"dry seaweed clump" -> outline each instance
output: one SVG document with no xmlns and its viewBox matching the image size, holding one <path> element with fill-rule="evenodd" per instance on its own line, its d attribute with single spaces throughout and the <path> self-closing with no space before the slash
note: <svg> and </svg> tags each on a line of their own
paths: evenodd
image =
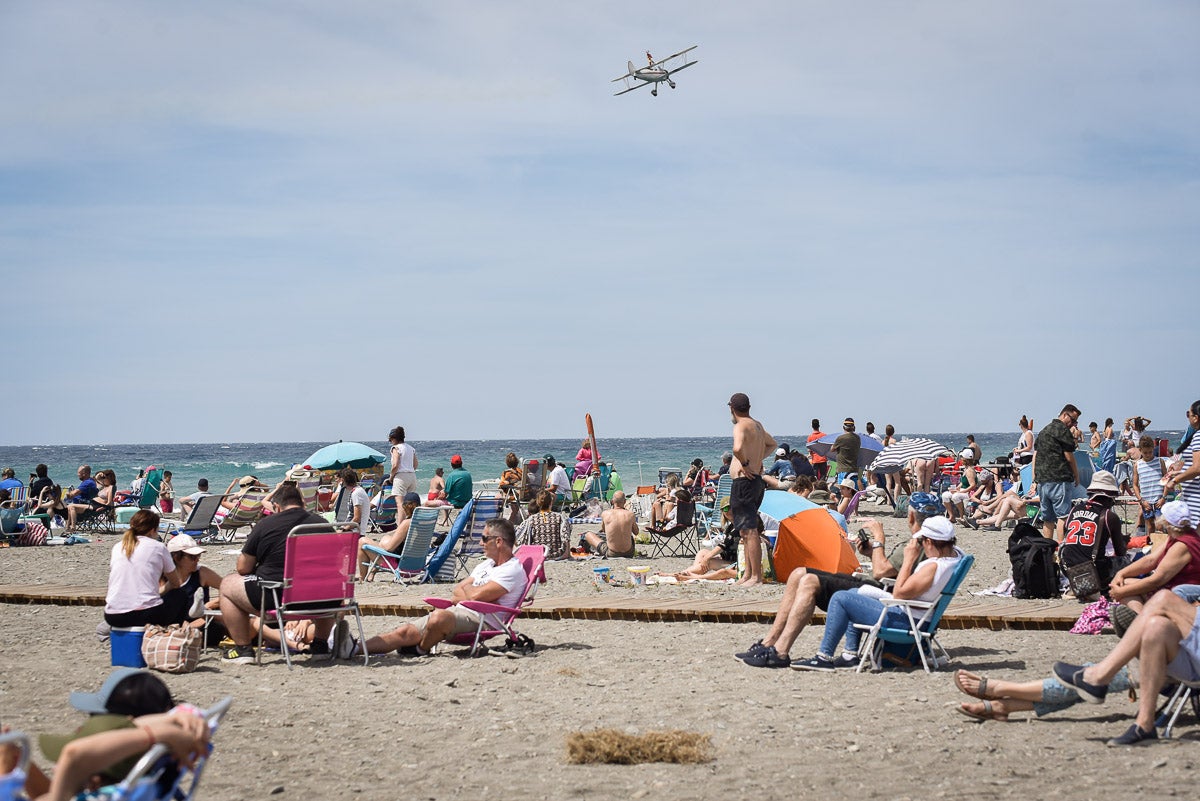
<svg viewBox="0 0 1200 801">
<path fill-rule="evenodd" d="M 634 764 L 660 762 L 686 764 L 709 762 L 714 758 L 711 735 L 679 730 L 653 731 L 638 735 L 630 734 L 614 729 L 598 729 L 590 731 L 569 733 L 566 740 L 568 762 L 576 764 L 600 763 L 619 764 Z"/>
</svg>

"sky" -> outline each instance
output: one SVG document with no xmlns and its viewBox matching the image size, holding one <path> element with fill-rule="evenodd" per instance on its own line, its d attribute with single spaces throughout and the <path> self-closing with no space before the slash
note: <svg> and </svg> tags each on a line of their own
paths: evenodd
<svg viewBox="0 0 1200 801">
<path fill-rule="evenodd" d="M 1188 2 L 654 2 L 220 2 L 7 2 L 0 4 L 0 265 L 8 301 L 0 315 L 0 342 L 28 357 L 6 376 L 0 444 L 378 440 L 398 424 L 415 440 L 578 436 L 590 411 L 600 436 L 703 436 L 729 431 L 728 396 L 742 390 L 769 430 L 806 431 L 809 417 L 870 419 L 903 432 L 1014 430 L 1021 413 L 1046 422 L 1070 401 L 1090 420 L 1144 414 L 1165 430 L 1185 426 L 1183 411 L 1200 393 L 1185 377 L 1200 337 L 1193 299 L 1200 286 L 1200 5 Z M 678 88 L 612 97 L 627 63 L 693 46 L 699 63 L 675 76 Z"/>
</svg>

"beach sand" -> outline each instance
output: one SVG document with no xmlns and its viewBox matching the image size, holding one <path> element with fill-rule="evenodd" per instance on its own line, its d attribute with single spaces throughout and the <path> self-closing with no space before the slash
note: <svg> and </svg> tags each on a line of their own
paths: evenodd
<svg viewBox="0 0 1200 801">
<path fill-rule="evenodd" d="M 235 699 L 201 792 L 208 799 L 260 798 L 277 791 L 283 798 L 432 798 L 489 797 L 604 798 L 788 798 L 807 793 L 872 798 L 1100 797 L 1121 781 L 1132 794 L 1172 794 L 1190 786 L 1200 729 L 1186 719 L 1179 741 L 1113 752 L 1103 742 L 1129 725 L 1135 707 L 1122 696 L 1100 707 L 1081 704 L 1044 720 L 977 724 L 953 712 L 963 697 L 953 686 L 951 671 L 823 674 L 750 669 L 731 657 L 767 630 L 754 624 L 604 622 L 531 620 L 520 626 L 540 647 L 530 657 L 467 659 L 455 647 L 429 658 L 373 657 L 370 666 L 302 657 L 290 673 L 277 655 L 264 666 L 221 666 L 210 651 L 194 674 L 163 677 L 179 699 L 205 706 L 230 693 Z M 94 637 L 99 608 L 9 605 L 0 605 L 0 722 L 32 733 L 70 731 L 82 718 L 66 703 L 69 690 L 97 687 L 109 670 L 107 649 Z M 942 633 L 956 666 L 1004 678 L 1041 679 L 1055 659 L 1097 660 L 1116 642 L 1111 635 L 968 630 Z M 716 760 L 702 765 L 575 766 L 565 763 L 566 734 L 601 726 L 637 732 L 673 728 L 712 733 Z M 0 552 L 0 583 L 105 584 L 112 536 L 87 546 L 11 549 Z M 966 589 L 992 586 L 1008 574 L 1004 545 L 1008 533 L 964 532 L 959 543 L 979 558 Z M 777 597 L 779 585 L 744 591 L 721 584 L 602 589 L 616 595 L 640 592 L 688 596 Z M 550 563 L 545 595 L 573 595 L 592 590 L 590 561 L 579 564 Z M 803 633 L 791 654 L 801 658 L 813 654 L 824 629 L 816 625 Z M 204 561 L 220 571 L 230 570 L 235 558 L 211 548 Z M 366 617 L 368 634 L 399 625 L 400 618 Z M 679 569 L 686 559 L 638 560 L 659 569 Z M 363 585 L 362 596 L 397 592 L 392 583 Z M 889 532 L 902 537 L 901 521 L 886 518 Z M 415 598 L 447 590 L 406 589 Z"/>
</svg>

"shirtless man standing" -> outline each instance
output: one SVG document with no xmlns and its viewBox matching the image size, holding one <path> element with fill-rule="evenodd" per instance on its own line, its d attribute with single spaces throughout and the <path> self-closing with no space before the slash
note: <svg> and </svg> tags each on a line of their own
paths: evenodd
<svg viewBox="0 0 1200 801">
<path fill-rule="evenodd" d="M 638 531 L 635 514 L 625 507 L 626 497 L 622 491 L 616 491 L 612 499 L 613 508 L 604 511 L 601 515 L 600 533 L 603 537 L 589 531 L 583 536 L 593 552 L 602 557 L 628 558 L 635 556 L 635 550 L 633 537 Z"/>
<path fill-rule="evenodd" d="M 740 531 L 746 562 L 745 574 L 738 586 L 754 586 L 762 583 L 761 522 L 758 512 L 763 496 L 765 485 L 761 476 L 763 459 L 775 450 L 777 443 L 759 422 L 749 416 L 750 404 L 747 394 L 735 392 L 728 404 L 732 414 L 733 430 L 733 458 L 730 473 L 733 478 L 730 506 L 734 527 Z"/>
</svg>

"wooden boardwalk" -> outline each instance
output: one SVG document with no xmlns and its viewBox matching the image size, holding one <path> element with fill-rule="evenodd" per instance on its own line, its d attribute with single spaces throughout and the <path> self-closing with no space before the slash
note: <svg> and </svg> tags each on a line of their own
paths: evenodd
<svg viewBox="0 0 1200 801">
<path fill-rule="evenodd" d="M 526 613 L 529 618 L 671 622 L 769 623 L 774 616 L 779 599 L 709 599 L 657 598 L 652 591 L 635 591 L 631 594 L 607 592 L 578 596 L 551 596 L 538 598 Z M 1081 612 L 1082 606 L 1073 600 L 1021 600 L 960 595 L 947 610 L 940 625 L 947 629 L 1030 630 L 1069 630 Z M 0 603 L 104 606 L 106 589 L 92 586 L 44 585 L 0 585 Z M 425 614 L 429 609 L 421 602 L 426 592 L 417 588 L 406 593 L 360 597 L 360 606 L 365 615 L 414 616 Z M 824 615 L 818 609 L 813 622 L 823 623 Z M 444 587 L 428 593 L 445 595 Z"/>
</svg>

